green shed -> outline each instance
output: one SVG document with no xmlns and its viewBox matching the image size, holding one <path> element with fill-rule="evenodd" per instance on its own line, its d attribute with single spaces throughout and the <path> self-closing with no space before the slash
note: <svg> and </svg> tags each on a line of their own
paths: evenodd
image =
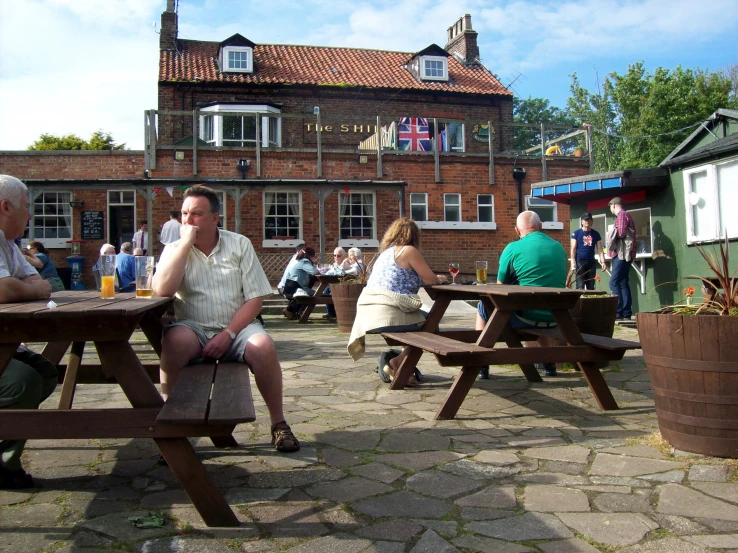
<svg viewBox="0 0 738 553">
<path fill-rule="evenodd" d="M 593 214 L 593 227 L 603 236 L 603 247 L 607 229 L 615 222 L 607 204 L 612 197 L 620 196 L 636 224 L 637 238 L 637 257 L 631 270 L 630 281 L 634 312 L 654 310 L 683 300 L 682 290 L 691 283 L 699 290 L 696 281 L 688 281 L 683 278 L 692 275 L 711 276 L 705 263 L 695 246 L 714 244 L 726 234 L 731 242 L 738 242 L 738 213 L 731 214 L 730 209 L 738 209 L 738 110 L 719 109 L 673 151 L 655 168 L 619 171 L 531 184 L 531 197 L 569 204 L 571 216 L 570 231 L 579 228 L 579 216 L 586 211 Z M 738 247 L 732 245 L 731 272 L 738 268 Z M 609 274 L 602 274 L 602 288 L 609 289 Z"/>
</svg>

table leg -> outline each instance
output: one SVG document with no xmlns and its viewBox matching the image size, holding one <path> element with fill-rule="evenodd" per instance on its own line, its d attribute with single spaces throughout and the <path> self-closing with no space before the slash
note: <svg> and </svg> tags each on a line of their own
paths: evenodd
<svg viewBox="0 0 738 553">
<path fill-rule="evenodd" d="M 608 385 L 595 363 L 589 362 L 583 363 L 579 362 L 578 365 L 592 392 L 599 406 L 604 410 L 615 410 L 620 409 L 610 390 Z"/>
<path fill-rule="evenodd" d="M 239 521 L 221 493 L 212 482 L 196 453 L 186 438 L 160 438 L 154 440 L 176 478 L 208 526 L 239 526 Z"/>
<path fill-rule="evenodd" d="M 48 342 L 46 345 L 42 353 L 43 356 L 56 366 L 59 365 L 62 359 L 70 345 L 70 342 Z"/>
<path fill-rule="evenodd" d="M 400 358 L 401 362 L 399 369 L 395 373 L 394 379 L 390 385 L 390 390 L 399 390 L 403 389 L 412 375 L 423 353 L 422 349 L 410 346 L 406 346 L 403 350 Z M 379 371 L 383 369 L 383 367 L 379 367 Z"/>
<path fill-rule="evenodd" d="M 237 447 L 239 445 L 235 438 L 231 435 L 229 436 L 211 436 L 210 438 L 214 446 L 218 448 Z"/>
<path fill-rule="evenodd" d="M 436 420 L 444 420 L 453 419 L 456 415 L 466 396 L 473 385 L 479 372 L 479 367 L 475 366 L 471 367 L 463 365 L 435 417 Z"/>
<path fill-rule="evenodd" d="M 59 401 L 58 408 L 66 410 L 71 408 L 76 388 L 78 370 L 80 366 L 85 346 L 85 342 L 74 342 L 69 357 L 62 387 L 61 396 Z"/>
<path fill-rule="evenodd" d="M 298 322 L 299 323 L 303 324 L 308 322 L 309 317 L 315 308 L 315 304 L 307 304 L 305 309 Z M 322 295 L 325 288 L 328 284 L 320 282 L 319 286 L 318 286 L 313 297 L 317 297 Z"/>
<path fill-rule="evenodd" d="M 533 364 L 518 364 L 525 377 L 528 382 L 542 382 L 543 380 Z M 525 347 L 512 329 L 505 329 L 501 336 L 509 348 L 520 348 Z"/>
</svg>

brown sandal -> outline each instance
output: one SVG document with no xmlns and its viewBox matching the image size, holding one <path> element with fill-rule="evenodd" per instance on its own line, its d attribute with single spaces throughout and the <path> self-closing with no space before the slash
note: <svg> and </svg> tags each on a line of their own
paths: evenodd
<svg viewBox="0 0 738 553">
<path fill-rule="evenodd" d="M 277 451 L 286 453 L 299 451 L 300 447 L 299 442 L 292 432 L 290 426 L 284 421 L 277 423 L 271 428 L 272 440 L 271 444 L 275 446 Z"/>
</svg>

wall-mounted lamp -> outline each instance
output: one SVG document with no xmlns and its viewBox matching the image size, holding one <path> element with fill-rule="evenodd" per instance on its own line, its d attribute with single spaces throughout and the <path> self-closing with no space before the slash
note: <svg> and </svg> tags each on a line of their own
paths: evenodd
<svg viewBox="0 0 738 553">
<path fill-rule="evenodd" d="M 183 161 L 185 158 L 185 152 L 183 151 L 176 151 L 175 149 L 174 154 L 174 160 L 181 161 Z"/>
<path fill-rule="evenodd" d="M 80 208 L 84 207 L 84 200 L 80 199 L 73 199 L 75 200 L 70 200 L 69 205 L 73 208 Z"/>
<path fill-rule="evenodd" d="M 241 178 L 244 179 L 246 178 L 246 173 L 247 173 L 251 163 L 249 159 L 239 159 L 237 166 L 238 169 L 241 173 Z"/>
<path fill-rule="evenodd" d="M 364 164 L 368 163 L 368 156 L 366 155 L 359 155 L 358 158 L 358 163 L 360 164 Z"/>
</svg>

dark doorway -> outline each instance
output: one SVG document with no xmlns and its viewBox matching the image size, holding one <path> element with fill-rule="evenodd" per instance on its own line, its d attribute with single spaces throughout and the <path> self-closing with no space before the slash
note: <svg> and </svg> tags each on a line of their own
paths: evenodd
<svg viewBox="0 0 738 553">
<path fill-rule="evenodd" d="M 121 246 L 124 242 L 131 242 L 135 229 L 134 206 L 111 206 L 109 208 L 109 230 L 108 234 L 110 241 L 115 247 L 118 252 Z"/>
</svg>

